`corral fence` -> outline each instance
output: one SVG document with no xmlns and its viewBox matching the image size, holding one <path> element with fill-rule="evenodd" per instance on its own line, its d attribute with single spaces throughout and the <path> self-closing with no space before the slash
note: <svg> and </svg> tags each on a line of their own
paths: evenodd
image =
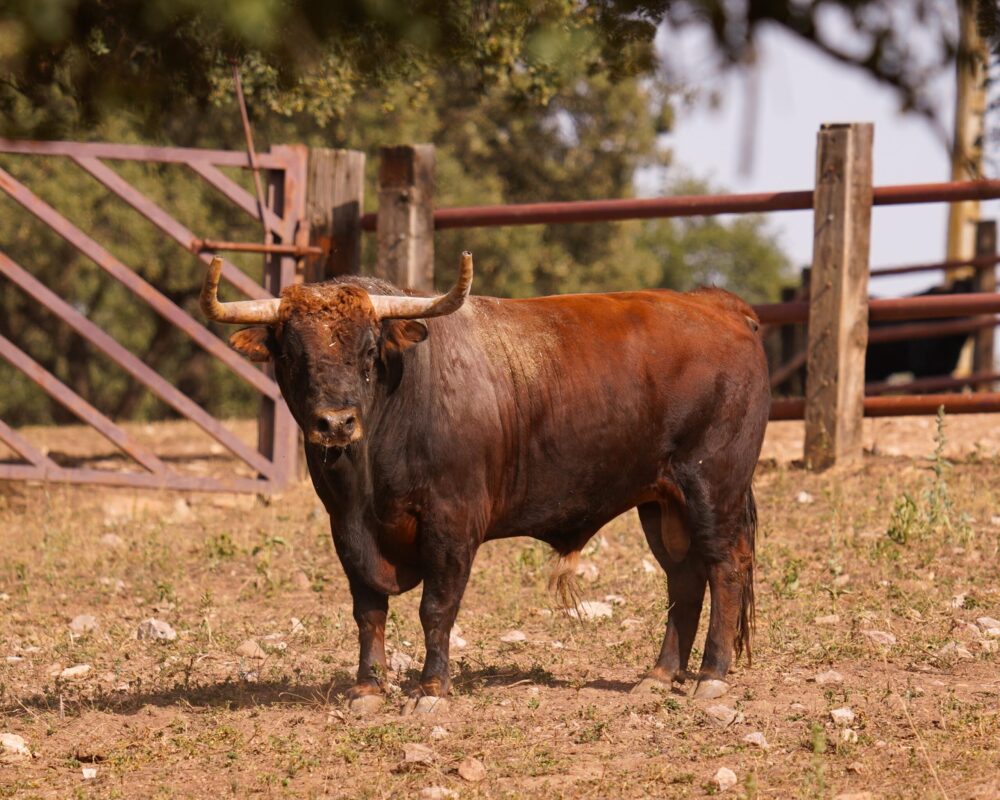
<svg viewBox="0 0 1000 800">
<path fill-rule="evenodd" d="M 997 262 L 995 227 L 981 227 L 979 252 L 974 260 L 873 271 L 868 266 L 872 206 L 1000 198 L 1000 180 L 872 187 L 871 124 L 824 125 L 818 133 L 816 184 L 813 190 L 748 194 L 584 201 L 434 209 L 434 147 L 420 144 L 381 149 L 375 213 L 363 214 L 365 156 L 356 151 L 277 146 L 262 154 L 110 144 L 0 140 L 0 153 L 67 157 L 182 247 L 207 262 L 216 252 L 257 252 L 265 258 L 263 286 L 227 261 L 222 276 L 247 298 L 271 298 L 291 282 L 317 280 L 360 269 L 362 231 L 376 234 L 375 273 L 401 286 L 432 290 L 434 230 L 488 226 L 581 223 L 664 217 L 813 210 L 815 247 L 806 285 L 780 302 L 756 306 L 761 322 L 781 338 L 786 361 L 773 371 L 772 386 L 782 385 L 805 367 L 804 395 L 773 400 L 771 419 L 805 419 L 805 462 L 817 469 L 860 456 L 862 417 L 931 414 L 941 406 L 951 413 L 1000 411 L 1000 393 L 893 395 L 891 386 L 864 387 L 864 362 L 867 343 L 880 337 L 976 333 L 980 343 L 976 374 L 963 383 L 988 385 L 992 378 L 992 331 L 1000 305 L 991 267 Z M 249 446 L 80 312 L 0 250 L 0 275 L 44 306 L 183 417 L 189 419 L 248 466 L 251 476 L 195 477 L 174 470 L 7 339 L 0 336 L 0 356 L 138 463 L 144 470 L 127 472 L 74 467 L 58 463 L 0 419 L 0 441 L 23 459 L 20 463 L 0 462 L 0 479 L 53 481 L 192 490 L 273 492 L 298 476 L 299 435 L 270 373 L 240 359 L 202 322 L 189 315 L 10 174 L 0 168 L 0 189 L 257 390 L 261 396 L 257 449 Z M 117 159 L 182 164 L 264 226 L 264 242 L 228 241 L 197 236 L 106 164 Z M 868 300 L 869 277 L 959 266 L 978 268 L 976 293 Z M 255 196 L 220 168 L 267 171 L 267 196 Z M 869 332 L 868 320 L 901 320 L 974 317 L 902 326 Z M 939 391 L 960 385 L 941 378 L 912 390 Z"/>
</svg>

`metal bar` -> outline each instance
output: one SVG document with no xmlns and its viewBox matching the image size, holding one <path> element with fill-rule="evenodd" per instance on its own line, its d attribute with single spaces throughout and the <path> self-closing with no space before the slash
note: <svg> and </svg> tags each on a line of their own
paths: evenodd
<svg viewBox="0 0 1000 800">
<path fill-rule="evenodd" d="M 280 397 L 280 391 L 274 381 L 252 366 L 231 350 L 218 338 L 82 231 L 2 169 L 0 169 L 0 189 L 45 223 L 117 280 L 145 301 L 166 319 L 186 333 L 207 351 L 218 358 L 259 391 L 269 397 Z"/>
<path fill-rule="evenodd" d="M 920 272 L 928 271 L 949 270 L 968 266 L 978 269 L 984 269 L 1000 263 L 1000 256 L 977 256 L 967 259 L 960 259 L 929 263 L 873 268 L 870 273 L 871 277 L 879 277 Z"/>
<path fill-rule="evenodd" d="M 968 293 L 949 295 L 929 295 L 913 297 L 873 299 L 869 301 L 869 319 L 874 320 L 898 320 L 982 315 L 1000 313 L 1000 293 Z M 753 307 L 762 324 L 777 325 L 805 322 L 808 318 L 809 303 L 804 302 L 760 304 Z"/>
<path fill-rule="evenodd" d="M 873 395 L 908 392 L 933 391 L 962 388 L 968 386 L 991 383 L 1000 380 L 1000 373 L 990 372 L 978 372 L 965 377 L 939 376 L 917 379 L 903 383 L 893 383 L 886 381 L 875 382 L 865 385 L 866 394 Z"/>
<path fill-rule="evenodd" d="M 800 191 L 629 199 L 576 201 L 445 208 L 434 211 L 435 229 L 610 221 L 633 219 L 778 211 L 807 210 L 813 208 L 813 191 Z M 951 202 L 976 199 L 986 200 L 1000 197 L 1000 180 L 973 181 L 875 187 L 873 191 L 873 206 L 935 202 Z M 366 213 L 361 220 L 363 230 L 375 231 L 377 215 Z"/>
<path fill-rule="evenodd" d="M 245 154 L 233 151 L 192 148 L 158 147 L 111 143 L 86 143 L 63 141 L 37 141 L 0 138 L 0 153 L 52 156 L 80 156 L 98 158 L 187 164 L 194 162 L 241 168 L 247 167 Z M 262 168 L 283 169 L 286 164 L 278 154 L 262 154 L 258 163 Z"/>
<path fill-rule="evenodd" d="M 44 391 L 100 433 L 107 439 L 149 471 L 158 474 L 170 472 L 158 457 L 143 446 L 131 440 L 125 432 L 27 355 L 9 340 L 0 335 L 0 356 L 23 373 Z"/>
<path fill-rule="evenodd" d="M 206 433 L 260 473 L 271 477 L 274 468 L 270 461 L 229 432 L 216 419 L 85 316 L 45 286 L 5 254 L 0 251 L 0 272 L 42 305 L 48 308 L 78 333 L 106 355 L 126 372 L 145 386 L 168 405 L 200 427 Z"/>
<path fill-rule="evenodd" d="M 38 467 L 18 464 L 0 464 L 0 480 L 30 480 L 77 484 L 90 484 L 153 489 L 170 489 L 180 491 L 231 492 L 267 494 L 279 488 L 267 481 L 251 478 L 218 478 L 191 476 L 174 473 L 158 475 L 130 472 L 119 472 L 86 468 Z"/>
<path fill-rule="evenodd" d="M 981 394 L 945 394 L 902 396 L 876 396 L 866 397 L 864 401 L 865 417 L 884 417 L 932 415 L 942 406 L 947 414 L 992 413 L 1000 412 L 1000 393 L 983 393 Z M 802 420 L 804 411 L 804 398 L 777 398 L 772 401 L 770 417 L 771 421 L 790 420 Z"/>
<path fill-rule="evenodd" d="M 805 365 L 807 357 L 807 351 L 803 350 L 797 353 L 787 362 L 779 367 L 771 374 L 770 383 L 772 389 L 780 386 Z"/>
<path fill-rule="evenodd" d="M 256 153 L 238 65 L 234 59 L 231 63 L 237 97 L 247 149 L 247 153 L 250 167 L 253 173 L 259 219 L 265 230 L 265 236 L 267 231 L 267 224 L 265 220 L 265 204 L 263 188 L 261 182 L 259 162 Z"/>
<path fill-rule="evenodd" d="M 255 198 L 241 186 L 210 163 L 206 162 L 191 161 L 187 166 L 254 219 L 259 219 Z M 267 230 L 274 234 L 281 235 L 284 228 L 284 220 L 268 208 L 265 208 L 264 215 Z"/>
<path fill-rule="evenodd" d="M 195 237 L 193 233 L 126 181 L 116 172 L 97 159 L 91 157 L 73 156 L 72 160 L 104 186 L 117 195 L 139 213 L 184 247 L 195 253 L 200 260 L 207 264 L 211 262 L 211 255 L 200 253 L 196 243 L 205 241 Z M 245 295 L 253 299 L 267 299 L 273 296 L 232 263 L 223 261 L 223 276 L 235 287 Z"/>
<path fill-rule="evenodd" d="M 13 450 L 35 466 L 52 469 L 59 466 L 4 422 L 0 419 L 0 440 Z"/>
<path fill-rule="evenodd" d="M 976 331 L 995 327 L 1000 325 L 1000 318 L 990 316 L 979 319 L 968 319 L 950 320 L 945 322 L 912 323 L 895 326 L 871 328 L 869 336 L 869 343 L 880 343 L 927 338 L 935 338 L 970 333 Z"/>
<path fill-rule="evenodd" d="M 267 253 L 290 255 L 297 257 L 304 257 L 314 255 L 324 255 L 324 251 L 321 247 L 315 246 L 292 244 L 268 244 L 248 242 L 238 242 L 208 239 L 193 239 L 190 246 L 193 251 L 223 251 L 242 252 Z"/>
</svg>

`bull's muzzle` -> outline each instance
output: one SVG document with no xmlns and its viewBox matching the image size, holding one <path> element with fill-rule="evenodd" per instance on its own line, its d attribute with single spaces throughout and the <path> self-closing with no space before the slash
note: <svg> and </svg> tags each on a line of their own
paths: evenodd
<svg viewBox="0 0 1000 800">
<path fill-rule="evenodd" d="M 351 407 L 344 409 L 322 409 L 314 415 L 312 426 L 308 434 L 310 443 L 325 447 L 345 447 L 358 440 L 362 437 L 362 428 L 357 409 Z"/>
</svg>

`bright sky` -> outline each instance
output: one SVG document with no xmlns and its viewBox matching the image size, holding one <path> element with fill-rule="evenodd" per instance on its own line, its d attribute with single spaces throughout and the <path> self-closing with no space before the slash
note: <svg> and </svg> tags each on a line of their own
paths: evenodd
<svg viewBox="0 0 1000 800">
<path fill-rule="evenodd" d="M 816 133 L 823 122 L 873 122 L 875 126 L 873 164 L 875 185 L 949 181 L 949 151 L 922 117 L 900 114 L 898 95 L 859 72 L 837 63 L 789 35 L 773 29 L 765 32 L 758 46 L 760 60 L 759 95 L 751 174 L 743 177 L 738 171 L 744 139 L 746 79 L 734 73 L 720 81 L 709 63 L 703 64 L 707 82 L 719 89 L 722 105 L 714 110 L 701 105 L 678 114 L 676 129 L 664 138 L 675 154 L 675 162 L 696 176 L 736 192 L 801 189 L 811 188 L 814 182 Z M 871 249 L 872 267 L 941 260 L 945 257 L 947 205 L 929 204 L 874 209 Z M 798 267 L 811 260 L 812 222 L 811 212 L 784 212 L 770 215 L 783 247 Z M 683 64 L 689 77 L 699 75 L 699 57 L 710 50 L 697 35 L 661 37 L 661 46 L 672 48 L 671 61 Z M 877 280 L 872 293 L 885 296 L 917 291 L 940 281 L 940 272 Z M 954 93 L 953 76 L 948 75 L 933 87 L 940 103 L 941 117 L 950 128 Z M 1000 200 L 982 204 L 983 218 L 1000 218 Z M 656 180 L 642 186 L 657 193 Z"/>
</svg>

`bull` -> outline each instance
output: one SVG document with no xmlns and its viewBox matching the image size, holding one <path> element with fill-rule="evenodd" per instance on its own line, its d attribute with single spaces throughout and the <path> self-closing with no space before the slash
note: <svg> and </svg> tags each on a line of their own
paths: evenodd
<svg viewBox="0 0 1000 800">
<path fill-rule="evenodd" d="M 565 589 L 580 549 L 609 521 L 635 506 L 651 552 L 667 574 L 669 608 L 659 658 L 637 689 L 683 683 L 707 587 L 711 598 L 710 619 L 694 696 L 708 699 L 725 693 L 732 659 L 750 651 L 754 612 L 753 568 L 756 512 L 752 483 L 771 403 L 766 363 L 755 313 L 740 298 L 716 288 L 683 293 L 664 290 L 509 299 L 469 296 L 473 273 L 472 256 L 464 252 L 457 281 L 444 296 L 416 296 L 375 278 L 350 276 L 285 288 L 277 299 L 223 303 L 216 298 L 222 261 L 213 260 L 201 292 L 201 308 L 209 320 L 251 326 L 233 333 L 229 344 L 253 362 L 271 362 L 282 393 L 303 434 L 309 474 L 330 518 L 333 542 L 348 581 L 358 633 L 360 666 L 348 697 L 360 708 L 367 696 L 383 693 L 386 668 L 384 643 L 388 598 L 424 584 L 419 611 L 427 654 L 414 696 L 417 710 L 427 710 L 449 691 L 449 638 L 478 548 L 489 540 L 525 535 L 548 543 L 558 556 L 555 582 Z"/>
</svg>

